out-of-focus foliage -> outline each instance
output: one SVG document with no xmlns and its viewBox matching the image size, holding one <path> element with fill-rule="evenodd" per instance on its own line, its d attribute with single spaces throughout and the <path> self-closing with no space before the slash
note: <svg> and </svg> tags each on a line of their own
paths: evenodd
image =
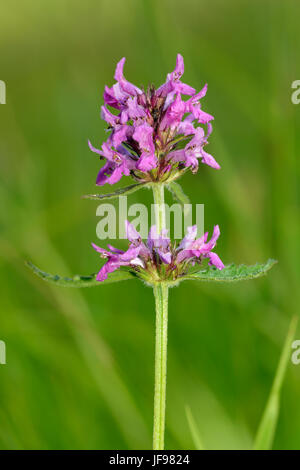
<svg viewBox="0 0 300 470">
<path fill-rule="evenodd" d="M 103 86 L 111 83 L 116 62 L 126 55 L 126 77 L 139 85 L 160 84 L 174 65 L 177 51 L 185 57 L 185 81 L 199 90 L 208 81 L 208 93 L 203 102 L 204 109 L 216 116 L 208 150 L 223 167 L 218 173 L 202 164 L 196 176 L 188 172 L 179 182 L 193 204 L 205 203 L 205 228 L 210 231 L 216 222 L 222 227 L 217 252 L 226 264 L 252 264 L 274 258 L 280 261 L 266 277 L 239 285 L 186 282 L 170 292 L 168 386 L 166 448 L 191 448 L 193 444 L 184 408 L 188 403 L 205 448 L 250 448 L 267 399 L 291 316 L 299 311 L 299 141 L 300 107 L 291 103 L 291 83 L 300 78 L 298 19 L 300 6 L 296 0 L 263 0 L 195 1 L 159 0 L 71 1 L 12 0 L 1 5 L 0 30 L 0 79 L 6 81 L 6 105 L 0 105 L 0 252 L 1 256 L 0 339 L 6 341 L 7 365 L 0 365 L 0 447 L 4 449 L 147 448 L 151 446 L 154 340 L 154 302 L 151 290 L 138 282 L 124 282 L 92 289 L 70 290 L 43 282 L 25 267 L 24 260 L 29 259 L 44 270 L 69 276 L 98 271 L 99 259 L 89 243 L 96 242 L 97 202 L 82 200 L 81 195 L 98 192 L 94 184 L 100 161 L 88 150 L 87 139 L 100 146 L 106 132 L 99 115 Z M 290 363 L 283 386 L 274 448 L 299 449 L 300 394 L 300 368 Z M 131 202 L 151 204 L 151 191 L 139 191 L 129 196 Z M 113 201 L 118 212 L 118 200 Z"/>
</svg>

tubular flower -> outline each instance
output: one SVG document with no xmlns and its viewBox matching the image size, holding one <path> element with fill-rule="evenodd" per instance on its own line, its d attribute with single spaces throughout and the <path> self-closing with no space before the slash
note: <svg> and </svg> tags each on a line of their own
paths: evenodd
<svg viewBox="0 0 300 470">
<path fill-rule="evenodd" d="M 108 274 L 118 269 L 123 266 L 127 266 L 143 279 L 149 282 L 156 282 L 164 280 L 169 281 L 174 281 L 188 273 L 191 267 L 197 264 L 202 264 L 203 260 L 207 258 L 210 262 L 207 264 L 214 266 L 221 271 L 225 267 L 218 255 L 212 251 L 215 247 L 220 231 L 218 225 L 215 226 L 211 239 L 207 241 L 208 237 L 208 233 L 197 239 L 197 226 L 193 226 L 188 228 L 187 234 L 178 246 L 172 244 L 165 229 L 158 235 L 155 225 L 151 227 L 147 241 L 143 242 L 140 235 L 133 226 L 126 220 L 126 231 L 129 242 L 129 247 L 127 251 L 120 250 L 108 245 L 108 251 L 93 244 L 92 245 L 102 258 L 108 259 L 107 261 L 98 273 L 97 278 L 98 282 L 107 279 Z"/>
<path fill-rule="evenodd" d="M 190 168 L 194 173 L 198 170 L 198 160 L 216 169 L 221 168 L 213 157 L 204 151 L 203 147 L 208 143 L 208 138 L 212 131 L 211 122 L 214 117 L 205 112 L 201 108 L 200 100 L 206 95 L 207 85 L 198 93 L 191 87 L 180 80 L 184 71 L 183 57 L 178 53 L 174 71 L 168 74 L 165 83 L 157 89 L 152 86 L 148 87 L 147 91 L 143 91 L 125 79 L 123 71 L 125 58 L 121 59 L 117 65 L 114 77 L 117 82 L 110 88 L 105 86 L 104 97 L 105 105 L 101 107 L 101 116 L 108 125 L 109 137 L 101 149 L 97 149 L 89 142 L 90 149 L 99 155 L 101 159 L 106 159 L 106 163 L 101 169 L 97 178 L 96 185 L 102 185 L 106 183 L 113 184 L 120 180 L 123 175 L 130 175 L 135 179 L 142 182 L 158 182 L 175 180 L 186 168 Z M 182 99 L 183 95 L 189 96 L 187 100 Z"/>
</svg>

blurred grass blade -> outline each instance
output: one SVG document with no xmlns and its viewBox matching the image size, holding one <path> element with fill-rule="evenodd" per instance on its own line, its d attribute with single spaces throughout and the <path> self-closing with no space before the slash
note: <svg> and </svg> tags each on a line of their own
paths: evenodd
<svg viewBox="0 0 300 470">
<path fill-rule="evenodd" d="M 124 271 L 118 270 L 113 272 L 109 274 L 108 279 L 102 282 L 96 280 L 97 273 L 85 276 L 77 275 L 70 277 L 62 277 L 58 275 L 53 275 L 45 272 L 41 270 L 30 262 L 26 262 L 26 265 L 38 276 L 44 280 L 65 287 L 77 287 L 75 288 L 98 286 L 111 283 L 120 281 L 133 279 L 135 276 L 134 274 L 128 271 Z"/>
<path fill-rule="evenodd" d="M 295 333 L 298 320 L 296 316 L 292 318 L 289 329 L 282 352 L 270 394 L 268 401 L 261 419 L 255 439 L 253 449 L 256 450 L 270 450 L 272 446 L 278 418 L 280 405 L 280 394 L 286 370 L 289 362 L 291 346 Z"/>
<path fill-rule="evenodd" d="M 115 192 L 106 194 L 97 194 L 85 195 L 82 197 L 86 199 L 99 200 L 107 200 L 116 198 L 122 195 L 128 195 L 144 187 L 146 187 L 147 183 L 137 183 L 129 186 L 117 189 Z"/>
<path fill-rule="evenodd" d="M 197 450 L 204 450 L 204 448 L 201 437 L 200 438 L 200 433 L 191 411 L 190 407 L 186 405 L 185 410 L 188 423 L 192 437 L 194 445 Z"/>
<path fill-rule="evenodd" d="M 184 208 L 184 205 L 190 204 L 190 201 L 188 197 L 184 192 L 180 184 L 179 184 L 175 182 L 172 182 L 167 185 L 168 190 L 170 191 L 176 201 L 177 200 Z"/>
<path fill-rule="evenodd" d="M 230 264 L 230 265 L 225 267 L 224 269 L 220 270 L 212 266 L 207 267 L 206 269 L 191 273 L 184 276 L 183 280 L 198 280 L 203 281 L 226 282 L 234 282 L 244 280 L 248 280 L 260 277 L 268 272 L 277 262 L 276 260 L 270 259 L 265 263 L 261 264 L 257 263 L 257 264 L 251 266 Z"/>
</svg>

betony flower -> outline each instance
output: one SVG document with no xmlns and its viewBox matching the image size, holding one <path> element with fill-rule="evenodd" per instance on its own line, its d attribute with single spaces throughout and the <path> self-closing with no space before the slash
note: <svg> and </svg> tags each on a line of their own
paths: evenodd
<svg viewBox="0 0 300 470">
<path fill-rule="evenodd" d="M 109 136 L 105 144 L 105 149 L 98 150 L 89 142 L 91 150 L 100 155 L 100 159 L 106 159 L 106 163 L 100 171 L 96 181 L 96 185 L 113 184 L 121 179 L 122 175 L 130 175 L 135 179 L 142 182 L 153 182 L 172 181 L 179 177 L 186 168 L 190 168 L 193 172 L 197 171 L 199 161 L 218 170 L 219 165 L 211 155 L 205 152 L 203 148 L 208 142 L 208 137 L 212 131 L 211 121 L 214 117 L 202 110 L 200 100 L 205 96 L 207 89 L 206 84 L 198 94 L 194 88 L 180 81 L 184 71 L 183 57 L 178 53 L 175 70 L 167 75 L 166 82 L 157 89 L 150 85 L 146 92 L 125 79 L 123 71 L 125 58 L 121 59 L 117 65 L 114 77 L 117 82 L 110 88 L 105 86 L 104 97 L 104 104 L 101 108 L 101 118 L 105 120 L 108 125 Z M 182 99 L 185 95 L 189 99 Z"/>
<path fill-rule="evenodd" d="M 143 279 L 149 282 L 157 282 L 162 280 L 175 281 L 179 278 L 184 276 L 196 264 L 202 264 L 203 260 L 207 258 L 210 262 L 208 264 L 222 270 L 224 265 L 218 255 L 212 251 L 215 248 L 220 232 L 218 225 L 214 227 L 212 238 L 208 241 L 208 233 L 197 239 L 197 226 L 193 226 L 188 228 L 187 234 L 181 242 L 178 247 L 169 240 L 166 229 L 162 230 L 160 234 L 157 233 L 155 225 L 151 227 L 147 241 L 144 243 L 133 225 L 126 221 L 126 231 L 129 242 L 129 247 L 126 251 L 120 250 L 108 245 L 108 251 L 93 244 L 92 245 L 102 258 L 108 259 L 97 275 L 97 280 L 100 281 L 107 279 L 108 274 L 118 269 L 123 266 L 127 266 Z"/>
<path fill-rule="evenodd" d="M 196 92 L 196 90 L 188 85 L 181 82 L 180 79 L 184 72 L 184 62 L 183 58 L 181 54 L 177 54 L 176 65 L 174 71 L 168 74 L 166 82 L 157 90 L 157 96 L 168 96 L 171 92 L 177 93 L 181 93 L 187 95 L 194 95 Z"/>
<path fill-rule="evenodd" d="M 207 135 L 201 127 L 196 128 L 193 138 L 187 143 L 184 149 L 179 150 L 175 150 L 169 153 L 166 159 L 172 161 L 184 162 L 186 166 L 191 168 L 192 172 L 196 172 L 198 169 L 198 163 L 199 159 L 204 163 L 211 167 L 216 169 L 220 169 L 219 165 L 212 156 L 203 150 L 203 146 L 207 143 L 207 139 L 211 131 L 211 126 L 208 126 Z"/>
<path fill-rule="evenodd" d="M 129 152 L 122 146 L 118 145 L 116 151 L 111 144 L 107 143 L 108 142 L 103 143 L 101 150 L 95 149 L 89 141 L 90 149 L 94 152 L 98 154 L 102 157 L 106 158 L 106 164 L 103 166 L 98 174 L 96 182 L 97 185 L 101 185 L 107 182 L 110 184 L 114 184 L 120 180 L 123 175 L 129 176 L 131 168 L 133 168 L 133 163 L 130 158 Z"/>
</svg>

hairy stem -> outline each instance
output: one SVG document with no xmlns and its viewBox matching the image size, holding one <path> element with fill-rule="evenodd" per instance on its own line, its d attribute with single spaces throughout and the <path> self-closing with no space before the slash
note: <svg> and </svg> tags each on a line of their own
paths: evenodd
<svg viewBox="0 0 300 470">
<path fill-rule="evenodd" d="M 156 327 L 155 350 L 155 379 L 154 402 L 154 416 L 153 439 L 153 450 L 164 450 L 164 444 L 165 420 L 166 396 L 167 357 L 167 337 L 168 315 L 168 288 L 163 282 L 154 287 L 154 291 L 156 310 Z"/>
<path fill-rule="evenodd" d="M 168 286 L 163 282 L 159 282 L 153 288 L 155 300 L 156 314 L 155 358 L 155 377 L 154 400 L 154 414 L 153 437 L 153 450 L 164 450 L 165 419 L 166 397 L 167 356 L 167 339 L 168 317 Z M 153 191 L 155 207 L 155 215 L 157 231 L 159 233 L 165 226 L 164 190 L 163 184 L 154 184 Z"/>
<path fill-rule="evenodd" d="M 160 233 L 163 228 L 165 228 L 165 216 L 164 195 L 164 185 L 161 183 L 157 183 L 153 184 L 153 191 L 155 210 L 155 221 L 156 223 L 157 233 Z"/>
</svg>

